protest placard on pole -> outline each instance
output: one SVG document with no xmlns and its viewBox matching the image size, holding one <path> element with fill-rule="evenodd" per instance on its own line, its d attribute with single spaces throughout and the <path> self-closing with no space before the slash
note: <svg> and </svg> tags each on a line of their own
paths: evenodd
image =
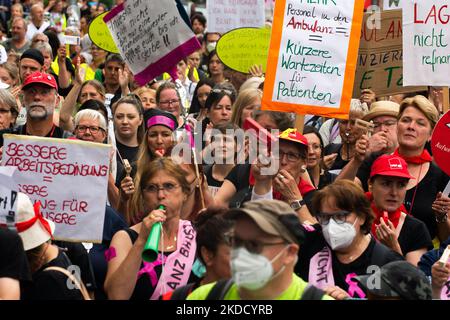
<svg viewBox="0 0 450 320">
<path fill-rule="evenodd" d="M 116 45 L 139 85 L 143 85 L 167 71 L 171 71 L 179 61 L 201 47 L 193 32 L 183 19 L 174 1 L 158 0 L 147 1 L 139 0 L 129 0 L 113 8 L 104 18 Z"/>
<path fill-rule="evenodd" d="M 264 26 L 265 20 L 265 0 L 207 0 L 208 24 L 208 32 L 225 33 L 236 28 L 251 27 L 260 28 Z"/>
<path fill-rule="evenodd" d="M 403 0 L 383 0 L 383 10 L 386 11 L 393 10 L 397 10 L 402 9 L 402 6 Z"/>
<path fill-rule="evenodd" d="M 17 212 L 17 189 L 14 181 L 13 176 L 16 170 L 16 167 L 5 167 L 1 166 L 0 169 L 0 226 L 5 226 L 15 231 L 16 216 Z"/>
<path fill-rule="evenodd" d="M 404 56 L 403 60 L 404 78 L 404 85 L 417 85 L 450 86 L 450 7 L 447 0 L 430 0 L 424 1 L 412 0 L 403 2 L 403 48 Z"/>
<path fill-rule="evenodd" d="M 402 13 L 400 10 L 395 10 L 378 13 L 366 13 L 363 20 L 355 80 L 353 95 L 354 98 L 359 98 L 363 89 L 370 89 L 374 91 L 377 96 L 383 96 L 415 91 L 426 90 L 426 87 L 403 87 L 403 78 Z M 380 20 L 373 24 L 372 23 L 375 18 L 373 15 L 377 15 Z"/>
<path fill-rule="evenodd" d="M 266 77 L 262 102 L 262 109 L 269 110 L 318 115 L 337 118 L 347 118 L 352 95 L 363 13 L 364 0 L 350 1 L 341 0 L 325 1 L 318 3 L 302 3 L 292 0 L 280 0 L 276 2 Z"/>
<path fill-rule="evenodd" d="M 88 33 L 91 40 L 96 46 L 106 51 L 114 53 L 119 53 L 119 51 L 106 24 L 103 19 L 110 12 L 108 11 L 95 17 L 89 24 Z"/>
<path fill-rule="evenodd" d="M 250 66 L 257 65 L 261 65 L 264 73 L 266 70 L 271 30 L 268 28 L 238 28 L 240 29 L 235 29 L 223 35 L 219 40 L 216 47 L 217 54 L 222 63 L 232 69 L 244 73 L 249 73 Z"/>
<path fill-rule="evenodd" d="M 111 145 L 99 144 L 77 140 L 46 138 L 30 136 L 4 134 L 4 142 L 2 164 L 6 166 L 18 167 L 14 177 L 18 190 L 28 195 L 33 202 L 41 200 L 41 210 L 44 217 L 53 221 L 56 226 L 55 239 L 68 241 L 101 243 L 102 239 L 107 192 L 107 184 L 109 172 L 109 160 Z"/>
</svg>

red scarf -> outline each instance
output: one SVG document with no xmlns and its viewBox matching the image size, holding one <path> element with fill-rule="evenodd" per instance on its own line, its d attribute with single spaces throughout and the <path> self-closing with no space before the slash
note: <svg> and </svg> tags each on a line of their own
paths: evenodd
<svg viewBox="0 0 450 320">
<path fill-rule="evenodd" d="M 387 212 L 388 216 L 388 219 L 391 221 L 395 228 L 398 226 L 400 218 L 402 212 L 407 212 L 403 204 L 394 212 L 381 211 L 375 206 L 375 203 L 372 195 L 371 192 L 365 192 L 366 196 L 371 202 L 371 207 L 373 211 L 375 214 L 375 219 L 373 222 L 371 228 L 372 234 L 376 239 L 376 225 L 380 225 L 380 220 L 383 216 L 383 212 Z"/>
<path fill-rule="evenodd" d="M 309 192 L 316 189 L 307 182 L 301 179 L 300 180 L 298 184 L 298 188 L 300 192 L 303 197 Z M 273 193 L 273 199 L 282 200 L 283 200 L 283 197 L 281 193 L 277 191 L 274 190 Z M 252 173 L 250 170 L 249 183 L 252 186 L 254 186 L 255 182 L 255 178 L 254 178 Z"/>
<path fill-rule="evenodd" d="M 394 155 L 402 158 L 408 163 L 418 164 L 422 164 L 427 162 L 431 162 L 432 160 L 432 158 L 428 151 L 425 149 L 423 150 L 421 155 L 419 156 L 407 157 L 400 154 L 399 155 L 399 150 L 398 148 L 394 151 Z"/>
<path fill-rule="evenodd" d="M 51 237 L 52 238 L 53 238 L 50 225 L 46 219 L 45 219 L 40 211 L 40 207 L 41 203 L 39 201 L 34 204 L 34 210 L 35 216 L 32 218 L 30 220 L 16 223 L 16 227 L 18 232 L 23 232 L 27 230 L 35 224 L 38 220 Z"/>
</svg>

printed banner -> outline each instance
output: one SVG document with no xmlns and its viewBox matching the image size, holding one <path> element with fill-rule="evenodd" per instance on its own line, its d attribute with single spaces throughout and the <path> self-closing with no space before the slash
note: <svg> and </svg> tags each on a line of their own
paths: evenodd
<svg viewBox="0 0 450 320">
<path fill-rule="evenodd" d="M 417 85 L 446 86 L 450 86 L 450 8 L 448 0 L 429 0 L 425 1 L 413 0 L 403 2 L 403 45 L 404 57 L 403 61 L 404 75 L 404 85 Z"/>
<path fill-rule="evenodd" d="M 359 52 L 358 56 L 353 97 L 359 98 L 363 89 L 370 89 L 374 91 L 377 96 L 383 96 L 422 90 L 426 90 L 426 87 L 403 87 L 403 58 L 402 35 L 402 12 L 398 10 L 379 13 L 366 13 L 363 20 Z M 376 17 L 380 18 L 379 22 L 372 23 Z"/>
<path fill-rule="evenodd" d="M 2 163 L 5 166 L 16 166 L 18 171 L 14 175 L 14 179 L 17 184 L 17 189 L 30 197 L 33 202 L 41 201 L 41 210 L 44 217 L 56 223 L 55 239 L 76 242 L 89 242 L 98 243 L 102 241 L 104 219 L 107 196 L 107 184 L 109 172 L 109 161 L 111 145 L 100 144 L 75 140 L 35 137 L 29 136 L 5 134 Z"/>
<path fill-rule="evenodd" d="M 170 71 L 182 59 L 201 47 L 193 32 L 183 19 L 176 5 L 176 1 L 158 0 L 147 1 L 139 0 L 129 0 L 113 8 L 104 18 L 116 45 L 139 85 L 144 85 L 165 72 Z"/>
<path fill-rule="evenodd" d="M 342 0 L 334 0 L 309 3 L 292 0 L 277 0 L 276 2 L 264 92 L 262 104 L 262 109 L 288 112 L 294 112 L 298 114 L 310 114 L 338 118 L 347 118 L 352 95 L 360 36 L 364 2 L 363 0 L 350 1 Z"/>
<path fill-rule="evenodd" d="M 265 0 L 207 0 L 208 24 L 207 26 L 208 32 L 212 32 L 225 33 L 236 28 L 251 27 L 260 28 L 264 26 L 266 13 Z"/>
</svg>

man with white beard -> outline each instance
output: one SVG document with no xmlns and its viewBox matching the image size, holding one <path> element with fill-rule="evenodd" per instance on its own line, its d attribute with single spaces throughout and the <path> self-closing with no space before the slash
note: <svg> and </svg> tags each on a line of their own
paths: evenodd
<svg viewBox="0 0 450 320">
<path fill-rule="evenodd" d="M 34 72 L 25 79 L 22 89 L 23 95 L 23 105 L 27 111 L 27 119 L 25 124 L 12 129 L 0 130 L 0 147 L 3 147 L 3 134 L 6 133 L 44 137 L 65 138 L 72 134 L 56 126 L 53 122 L 53 112 L 60 99 L 57 92 L 58 88 L 57 84 L 53 76 L 49 74 L 41 72 Z"/>
</svg>

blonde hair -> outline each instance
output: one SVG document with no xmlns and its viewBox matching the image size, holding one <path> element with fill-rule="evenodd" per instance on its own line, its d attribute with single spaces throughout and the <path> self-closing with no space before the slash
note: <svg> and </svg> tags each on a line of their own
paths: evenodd
<svg viewBox="0 0 450 320">
<path fill-rule="evenodd" d="M 400 105 L 399 113 L 397 118 L 400 119 L 404 111 L 408 107 L 413 107 L 421 111 L 430 122 L 431 127 L 433 130 L 435 126 L 439 119 L 439 112 L 435 106 L 430 100 L 425 97 L 421 95 L 416 95 L 416 96 L 404 99 Z"/>
<path fill-rule="evenodd" d="M 241 118 L 244 108 L 252 103 L 253 100 L 257 98 L 262 99 L 262 91 L 258 89 L 250 88 L 251 89 L 241 90 L 234 104 L 233 110 L 231 118 L 231 122 L 236 125 L 240 127 L 242 127 L 241 120 Z"/>
</svg>

